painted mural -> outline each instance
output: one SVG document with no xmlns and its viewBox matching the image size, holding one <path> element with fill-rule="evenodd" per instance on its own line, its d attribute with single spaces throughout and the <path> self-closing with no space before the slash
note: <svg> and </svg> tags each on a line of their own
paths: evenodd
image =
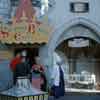
<svg viewBox="0 0 100 100">
<path fill-rule="evenodd" d="M 46 42 L 47 44 L 49 37 L 50 33 L 52 33 L 52 26 L 50 26 L 47 19 L 49 18 L 46 16 L 43 17 L 44 20 L 42 21 L 38 20 L 36 16 L 36 11 L 32 6 L 32 4 L 30 0 L 20 0 L 19 6 L 17 7 L 15 15 L 10 22 L 6 23 L 4 23 L 2 15 L 0 18 L 0 41 L 3 43 L 9 43 L 7 44 L 16 43 L 37 43 Z"/>
</svg>

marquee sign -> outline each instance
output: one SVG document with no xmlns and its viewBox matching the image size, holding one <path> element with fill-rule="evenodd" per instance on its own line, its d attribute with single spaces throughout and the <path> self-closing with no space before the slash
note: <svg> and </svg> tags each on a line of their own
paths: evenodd
<svg viewBox="0 0 100 100">
<path fill-rule="evenodd" d="M 45 23 L 44 21 L 39 21 L 36 19 L 35 12 L 36 12 L 35 9 L 34 10 L 31 4 L 31 1 L 29 0 L 21 0 L 20 4 L 16 11 L 16 17 L 15 15 L 11 23 L 12 24 L 5 24 L 1 21 L 3 20 L 1 18 L 0 25 L 0 41 L 3 43 L 9 43 L 7 44 L 12 43 L 35 43 L 48 42 L 48 39 L 52 29 L 51 27 L 45 19 Z"/>
<path fill-rule="evenodd" d="M 30 42 L 28 43 L 39 42 L 47 42 L 48 40 L 49 34 L 51 30 L 52 29 L 45 24 L 41 23 L 37 23 L 37 25 L 33 23 L 29 24 L 25 23 L 19 23 L 15 25 L 11 24 L 13 25 L 2 24 L 4 23 L 1 24 L 0 22 L 0 39 L 4 44 L 4 42 L 11 43 L 21 43 L 19 42 L 25 43 Z"/>
</svg>

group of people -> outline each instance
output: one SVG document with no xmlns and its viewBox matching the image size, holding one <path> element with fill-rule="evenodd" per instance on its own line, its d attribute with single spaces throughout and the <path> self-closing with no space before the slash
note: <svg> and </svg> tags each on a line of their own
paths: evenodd
<svg viewBox="0 0 100 100">
<path fill-rule="evenodd" d="M 47 91 L 47 80 L 45 74 L 45 67 L 41 66 L 43 65 L 38 64 L 34 64 L 31 66 L 30 67 L 29 60 L 28 58 L 27 60 L 26 54 L 27 53 L 22 51 L 21 53 L 17 53 L 14 59 L 11 60 L 10 67 L 13 73 L 13 76 L 14 84 L 16 84 L 16 80 L 18 76 L 19 77 L 27 76 L 30 80 L 34 87 L 39 89 L 43 91 Z M 50 91 L 50 95 L 52 95 L 56 98 L 58 98 L 62 96 L 64 96 L 65 90 L 64 80 L 64 76 L 63 71 L 61 66 L 61 62 L 57 62 L 54 66 L 53 68 L 54 68 L 52 72 L 52 75 L 51 76 L 53 77 L 51 88 L 49 89 Z"/>
<path fill-rule="evenodd" d="M 10 67 L 13 73 L 13 85 L 15 85 L 18 77 L 24 77 L 25 76 L 30 79 L 30 81 L 34 87 L 39 89 L 43 91 L 46 91 L 47 85 L 45 74 L 45 70 L 43 66 L 38 64 L 34 64 L 31 66 L 29 62 L 29 58 L 28 60 L 26 51 L 21 51 L 23 52 L 20 52 L 16 54 L 15 58 L 12 59 L 10 65 Z"/>
</svg>

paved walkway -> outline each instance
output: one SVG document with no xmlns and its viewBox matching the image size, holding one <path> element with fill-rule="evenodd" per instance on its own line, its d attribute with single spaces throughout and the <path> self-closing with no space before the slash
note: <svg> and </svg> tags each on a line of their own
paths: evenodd
<svg viewBox="0 0 100 100">
<path fill-rule="evenodd" d="M 66 97 L 65 96 L 58 99 L 54 99 L 54 97 L 51 97 L 50 95 L 49 100 L 66 100 Z"/>
<path fill-rule="evenodd" d="M 68 96 L 67 95 L 63 97 L 60 97 L 62 98 L 56 100 L 60 100 L 100 100 L 100 95 L 92 96 L 84 96 L 80 95 L 78 96 L 74 95 L 70 96 L 72 95 Z M 49 100 L 55 100 L 53 97 L 49 97 Z"/>
</svg>

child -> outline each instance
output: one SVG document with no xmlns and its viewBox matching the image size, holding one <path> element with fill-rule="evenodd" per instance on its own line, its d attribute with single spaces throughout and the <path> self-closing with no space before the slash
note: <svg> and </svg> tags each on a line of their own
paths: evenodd
<svg viewBox="0 0 100 100">
<path fill-rule="evenodd" d="M 40 65 L 33 65 L 32 68 L 32 83 L 34 87 L 39 89 L 43 91 L 46 91 L 46 83 L 47 85 L 46 78 L 44 72 L 44 68 Z"/>
</svg>

